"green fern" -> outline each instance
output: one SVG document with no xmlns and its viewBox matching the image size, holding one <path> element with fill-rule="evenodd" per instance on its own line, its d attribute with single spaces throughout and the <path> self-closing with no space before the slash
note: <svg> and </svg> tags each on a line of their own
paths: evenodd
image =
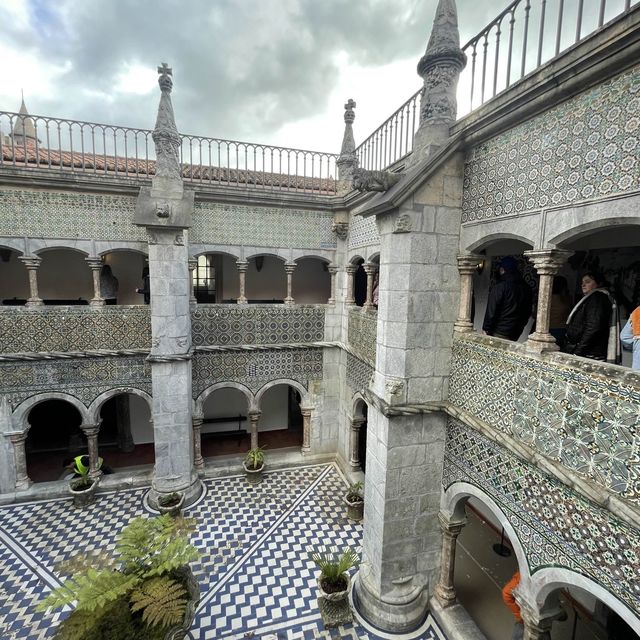
<svg viewBox="0 0 640 640">
<path fill-rule="evenodd" d="M 142 617 L 143 621 L 151 626 L 168 626 L 179 623 L 183 619 L 187 601 L 187 592 L 181 584 L 167 576 L 153 578 L 145 582 L 132 592 L 130 598 L 132 612 L 143 611 Z"/>
</svg>

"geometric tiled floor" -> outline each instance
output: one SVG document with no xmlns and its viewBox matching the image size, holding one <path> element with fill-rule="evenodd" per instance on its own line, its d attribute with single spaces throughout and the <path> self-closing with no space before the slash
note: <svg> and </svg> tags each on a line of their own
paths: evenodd
<svg viewBox="0 0 640 640">
<path fill-rule="evenodd" d="M 191 633 L 192 640 L 233 640 L 248 639 L 278 640 L 411 638 L 447 640 L 430 616 L 418 632 L 407 636 L 389 635 L 374 631 L 361 621 L 331 632 L 324 629 L 317 607 L 316 568 L 307 556 L 317 546 L 360 546 L 362 526 L 348 523 L 342 501 L 346 483 L 335 465 L 325 464 L 267 473 L 261 485 L 249 485 L 242 475 L 205 481 L 204 495 L 185 513 L 197 520 L 197 531 L 191 539 L 202 555 L 193 569 L 200 583 L 202 598 Z M 0 639 L 5 640 L 39 640 L 53 636 L 58 620 L 67 613 L 43 614 L 34 611 L 34 606 L 50 588 L 59 584 L 54 568 L 56 563 L 82 550 L 108 550 L 113 548 L 115 534 L 132 518 L 150 513 L 144 499 L 146 488 L 99 495 L 95 503 L 83 511 L 74 510 L 68 498 L 0 507 Z"/>
</svg>

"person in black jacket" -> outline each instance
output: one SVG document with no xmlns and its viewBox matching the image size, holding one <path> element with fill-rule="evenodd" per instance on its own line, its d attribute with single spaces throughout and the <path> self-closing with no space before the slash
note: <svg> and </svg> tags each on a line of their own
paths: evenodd
<svg viewBox="0 0 640 640">
<path fill-rule="evenodd" d="M 136 289 L 136 292 L 143 295 L 144 303 L 146 304 L 150 304 L 150 281 L 149 268 L 144 266 L 142 274 L 143 286 L 144 287 Z"/>
<path fill-rule="evenodd" d="M 574 307 L 567 320 L 566 342 L 564 352 L 575 355 L 603 361 L 607 360 L 611 327 L 613 304 L 612 297 L 605 287 L 604 278 L 600 274 L 589 272 L 582 275 L 581 286 L 583 296 Z"/>
<path fill-rule="evenodd" d="M 518 269 L 517 262 L 513 257 L 507 256 L 501 259 L 499 269 L 500 279 L 490 290 L 482 329 L 486 335 L 493 336 L 517 342 L 531 315 L 532 309 L 532 289 L 523 279 Z"/>
</svg>

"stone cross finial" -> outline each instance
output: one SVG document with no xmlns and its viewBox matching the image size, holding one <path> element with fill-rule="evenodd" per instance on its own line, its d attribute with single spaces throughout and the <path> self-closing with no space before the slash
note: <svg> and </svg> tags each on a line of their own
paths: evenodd
<svg viewBox="0 0 640 640">
<path fill-rule="evenodd" d="M 157 67 L 157 72 L 161 75 L 158 79 L 159 84 L 162 91 L 171 91 L 172 87 L 172 69 L 167 65 L 169 64 L 163 62 L 160 66 Z"/>
<path fill-rule="evenodd" d="M 345 110 L 344 119 L 346 123 L 350 123 L 352 124 L 355 118 L 355 114 L 353 110 L 356 106 L 356 102 L 350 98 L 344 106 Z"/>
<path fill-rule="evenodd" d="M 349 98 L 344 106 L 345 110 L 344 116 L 345 128 L 340 156 L 337 161 L 337 165 L 339 174 L 339 180 L 347 182 L 350 182 L 354 170 L 357 166 L 357 158 L 355 152 L 355 143 L 352 126 L 355 119 L 355 114 L 353 109 L 356 107 L 356 103 L 353 99 Z"/>
</svg>

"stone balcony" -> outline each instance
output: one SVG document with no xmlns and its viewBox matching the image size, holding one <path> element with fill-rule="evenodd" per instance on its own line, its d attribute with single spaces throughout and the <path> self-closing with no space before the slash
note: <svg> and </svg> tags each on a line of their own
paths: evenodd
<svg viewBox="0 0 640 640">
<path fill-rule="evenodd" d="M 568 484 L 577 488 L 590 499 L 637 523 L 640 512 L 640 469 L 638 463 L 640 440 L 637 429 L 640 422 L 640 374 L 625 368 L 558 353 L 531 354 L 524 345 L 467 333 L 454 339 L 449 396 L 453 412 L 459 410 L 464 420 Z"/>
</svg>

